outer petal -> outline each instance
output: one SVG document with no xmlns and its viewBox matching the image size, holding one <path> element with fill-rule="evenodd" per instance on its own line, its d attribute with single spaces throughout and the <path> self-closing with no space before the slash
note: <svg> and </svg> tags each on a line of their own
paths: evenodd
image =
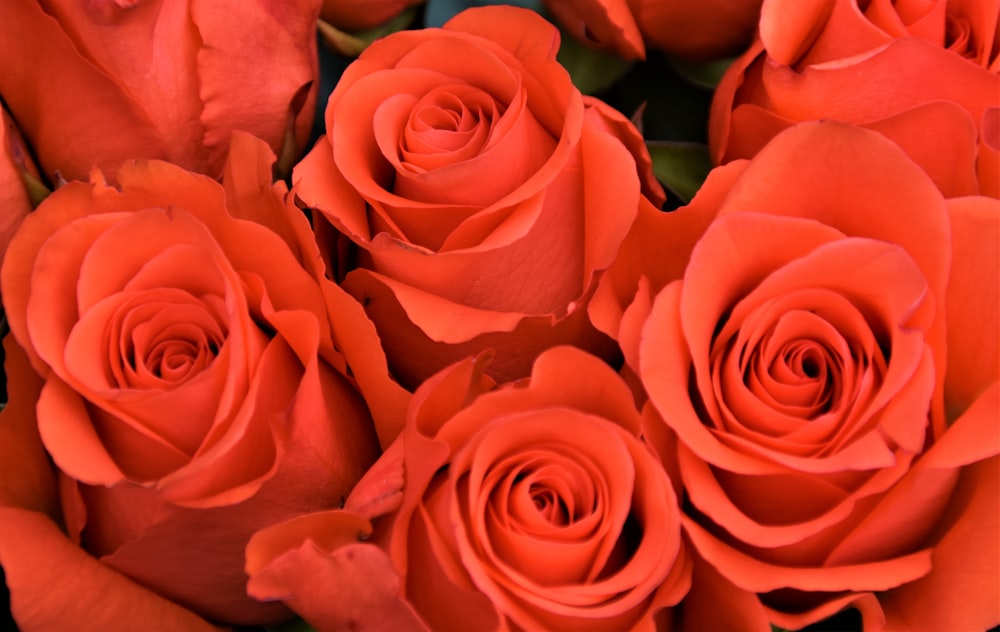
<svg viewBox="0 0 1000 632">
<path fill-rule="evenodd" d="M 945 381 L 945 396 L 949 419 L 955 419 L 994 381 L 1000 377 L 1000 202 L 983 196 L 948 200 L 952 231 L 952 263 L 946 298 L 948 333 L 948 360 Z"/>
<path fill-rule="evenodd" d="M 162 157 L 190 169 L 204 172 L 208 166 L 201 146 L 205 130 L 199 119 L 203 106 L 198 94 L 198 75 L 191 71 L 200 42 L 197 31 L 192 27 L 189 2 L 166 2 L 158 1 L 134 3 L 126 8 L 113 3 L 82 3 L 57 1 L 45 3 L 46 11 L 56 19 L 79 53 L 119 85 L 123 98 L 138 103 L 149 118 L 151 130 L 164 145 L 167 154 L 161 156 L 147 154 L 148 149 L 133 141 L 132 154 L 108 156 L 120 161 L 127 158 Z M 105 166 L 105 148 L 100 145 L 85 148 Z M 68 137 L 64 144 L 73 144 L 80 141 L 75 137 Z M 78 169 L 88 169 L 88 164 L 73 165 Z"/>
<path fill-rule="evenodd" d="M 735 632 L 754 632 L 770 628 L 767 613 L 754 593 L 741 589 L 730 582 L 711 564 L 705 561 L 693 548 L 691 554 L 694 561 L 692 589 L 680 606 L 679 629 L 694 632 L 713 632 L 719 630 L 731 630 Z"/>
<path fill-rule="evenodd" d="M 660 213 L 651 204 L 641 201 L 638 216 L 625 239 L 613 264 L 600 278 L 594 297 L 588 305 L 590 317 L 598 329 L 621 342 L 619 331 L 622 315 L 635 295 L 640 277 L 647 277 L 653 295 L 669 283 L 682 277 L 692 249 L 716 215 L 723 199 L 746 164 L 741 162 L 712 171 L 689 205 L 668 213 Z"/>
<path fill-rule="evenodd" d="M 924 626 L 935 629 L 989 629 L 1000 624 L 1000 602 L 996 599 L 1000 589 L 1000 553 L 998 547 L 1000 528 L 1000 510 L 996 502 L 1000 489 L 1000 458 L 995 457 L 964 469 L 952 500 L 952 506 L 959 514 L 954 523 L 941 525 L 948 530 L 933 551 L 933 568 L 926 577 L 892 591 L 884 598 L 889 629 L 908 629 Z M 995 387 L 992 391 L 994 422 L 999 393 Z M 952 607 L 939 607 L 946 602 Z"/>
<path fill-rule="evenodd" d="M 4 341 L 5 363 L 9 401 L 0 414 L 0 505 L 19 507 L 36 511 L 55 517 L 59 512 L 59 505 L 56 478 L 38 434 L 36 422 L 35 407 L 42 385 L 41 379 L 30 367 L 24 353 L 11 336 L 7 336 Z"/>
<path fill-rule="evenodd" d="M 977 166 L 981 194 L 1000 199 L 1000 106 L 988 109 L 981 126 L 980 135 L 979 152 Z"/>
<path fill-rule="evenodd" d="M 219 173 L 231 133 L 236 129 L 244 129 L 263 139 L 274 149 L 282 148 L 287 134 L 292 141 L 292 154 L 297 157 L 303 148 L 313 121 L 315 96 L 318 90 L 318 66 L 315 31 L 321 0 L 300 0 L 281 2 L 270 0 L 219 3 L 208 0 L 191 0 L 191 16 L 203 44 L 198 52 L 197 65 L 204 108 L 201 119 L 206 129 L 204 142 L 209 151 L 209 173 Z M 253 80 L 264 76 L 267 80 Z"/>
<path fill-rule="evenodd" d="M 643 194 L 654 207 L 659 208 L 665 203 L 666 195 L 662 186 L 656 178 L 652 170 L 652 161 L 642 135 L 635 126 L 618 111 L 597 98 L 585 96 L 584 100 L 586 107 L 585 113 L 587 122 L 619 139 L 633 155 L 640 178 Z"/>
<path fill-rule="evenodd" d="M 799 120 L 830 118 L 854 122 L 863 122 L 884 118 L 927 101 L 950 100 L 962 105 L 971 115 L 974 121 L 980 121 L 988 108 L 995 105 L 997 92 L 1000 88 L 1000 76 L 987 72 L 961 57 L 918 38 L 907 37 L 895 40 L 884 48 L 862 59 L 807 67 L 800 72 L 771 62 L 764 68 L 762 80 L 769 99 L 768 107 L 778 114 Z"/>
<path fill-rule="evenodd" d="M 369 543 L 348 545 L 331 552 L 320 551 L 312 542 L 307 541 L 298 548 L 280 557 L 251 579 L 248 589 L 257 598 L 285 598 L 305 620 L 318 629 L 327 630 L 345 629 L 360 630 L 429 630 L 401 593 L 401 580 L 384 552 Z M 334 599 L 337 607 L 330 607 Z"/>
<path fill-rule="evenodd" d="M 307 220 L 289 197 L 288 192 L 283 183 L 273 183 L 274 176 L 275 154 L 265 142 L 245 132 L 234 132 L 230 140 L 230 149 L 223 176 L 223 185 L 226 191 L 226 205 L 231 215 L 236 218 L 250 220 L 268 227 L 285 241 L 301 264 L 317 279 L 323 278 L 323 265 Z"/>
<path fill-rule="evenodd" d="M 89 629 L 148 628 L 153 621 L 159 630 L 216 630 L 212 626 L 192 613 L 141 587 L 103 565 L 68 540 L 56 525 L 43 515 L 22 509 L 0 508 L 0 558 L 11 594 L 11 610 L 21 629 L 74 629 L 83 624 Z"/>
<path fill-rule="evenodd" d="M 0 213 L 0 263 L 2 261 L 8 245 L 15 232 L 32 207 L 23 177 L 23 172 L 38 178 L 23 140 L 19 132 L 5 109 L 0 108 L 0 209 L 4 209 Z"/>
<path fill-rule="evenodd" d="M 522 314 L 472 309 L 403 285 L 390 279 L 358 269 L 349 276 L 343 286 L 363 304 L 367 304 L 367 313 L 381 333 L 381 342 L 387 353 L 390 369 L 401 384 L 413 388 L 435 371 L 463 357 L 491 348 L 498 352 L 497 360 L 491 365 L 490 375 L 501 381 L 510 381 L 527 375 L 532 359 L 542 350 L 560 344 L 574 344 L 603 356 L 614 354 L 612 342 L 590 326 L 585 309 L 578 309 L 556 322 L 551 316 L 526 316 Z"/>
<path fill-rule="evenodd" d="M 5 69 L 0 80 L 0 93 L 38 154 L 42 169 L 49 177 L 58 170 L 65 179 L 85 179 L 92 165 L 98 162 L 106 169 L 116 168 L 124 159 L 136 157 L 136 148 L 142 148 L 144 157 L 168 157 L 165 142 L 155 134 L 149 117 L 136 102 L 129 98 L 116 81 L 82 57 L 56 21 L 44 13 L 37 1 L 18 0 L 0 4 L 0 23 L 4 24 L 5 35 L 0 42 L 0 63 Z M 95 146 L 103 150 L 99 160 L 94 154 Z M 58 93 L 51 92 L 51 85 L 60 85 Z M 47 77 L 47 81 L 38 81 L 39 76 Z"/>
<path fill-rule="evenodd" d="M 552 13 L 559 23 L 579 40 L 609 50 L 626 59 L 645 59 L 645 48 L 639 28 L 632 13 L 632 9 L 626 0 L 589 0 L 583 1 L 547 0 L 544 5 Z"/>
<path fill-rule="evenodd" d="M 629 0 L 642 32 L 649 45 L 679 57 L 701 60 L 719 59 L 742 51 L 754 35 L 762 0 L 713 0 L 665 2 L 658 0 Z"/>
</svg>

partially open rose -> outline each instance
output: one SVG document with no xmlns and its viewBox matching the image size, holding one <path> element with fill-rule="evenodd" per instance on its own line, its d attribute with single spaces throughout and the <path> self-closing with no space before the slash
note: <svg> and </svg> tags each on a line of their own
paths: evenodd
<svg viewBox="0 0 1000 632">
<path fill-rule="evenodd" d="M 694 629 L 723 629 L 732 618 L 795 630 L 853 605 L 863 613 L 866 629 L 920 627 L 930 629 L 986 629 L 1000 622 L 1000 505 L 996 504 L 1000 458 L 1000 345 L 1000 219 L 994 199 L 976 196 L 946 201 L 925 173 L 890 141 L 869 130 L 829 122 L 800 124 L 779 135 L 751 161 L 736 161 L 713 172 L 692 204 L 652 223 L 626 247 L 630 253 L 671 251 L 672 241 L 686 262 L 681 271 L 674 261 L 638 282 L 636 299 L 620 314 L 618 335 L 661 422 L 644 426 L 652 441 L 673 457 L 672 443 L 656 438 L 676 436 L 679 468 L 689 503 L 684 528 L 709 571 L 696 570 L 685 620 Z"/>
<path fill-rule="evenodd" d="M 483 374 L 486 358 L 464 360 L 432 377 L 415 392 L 405 430 L 352 493 L 344 510 L 308 516 L 269 529 L 255 536 L 247 550 L 250 593 L 261 598 L 282 598 L 320 630 L 349 629 L 359 618 L 382 629 L 556 629 L 595 630 L 649 628 L 683 597 L 689 585 L 690 565 L 681 540 L 675 492 L 668 475 L 639 435 L 641 420 L 628 388 L 603 361 L 571 347 L 558 347 L 540 354 L 529 380 L 497 390 Z M 372 542 L 360 542 L 358 536 L 370 534 Z"/>
<path fill-rule="evenodd" d="M 85 179 L 94 164 L 111 177 L 125 159 L 159 158 L 214 177 L 221 175 L 231 133 L 236 129 L 256 134 L 289 162 L 303 149 L 313 121 L 318 69 L 315 32 L 320 0 L 89 0 L 85 2 L 46 0 L 5 0 L 0 5 L 0 93 L 34 149 L 43 172 L 50 178 Z"/>
<path fill-rule="evenodd" d="M 754 156 L 777 132 L 797 122 L 816 119 L 835 119 L 870 128 L 889 137 L 925 169 L 947 198 L 979 193 L 1000 198 L 1000 38 L 1000 4 L 994 1 L 956 0 L 824 0 L 816 3 L 797 0 L 767 0 L 763 3 L 758 41 L 731 65 L 718 87 L 712 106 L 709 135 L 715 163 Z"/>
<path fill-rule="evenodd" d="M 13 335 L 44 382 L 35 402 L 29 389 L 11 389 L 12 410 L 34 412 L 41 441 L 60 473 L 61 519 L 67 535 L 93 557 L 51 538 L 58 531 L 26 527 L 40 516 L 4 517 L 0 557 L 12 595 L 14 616 L 29 629 L 39 616 L 62 612 L 58 604 L 76 598 L 46 584 L 26 551 L 46 556 L 47 566 L 88 567 L 87 574 L 107 576 L 109 569 L 210 619 L 232 623 L 263 623 L 288 616 L 285 609 L 247 598 L 241 553 L 251 532 L 292 515 L 338 505 L 377 454 L 378 446 L 368 410 L 348 378 L 344 359 L 333 346 L 341 316 L 327 314 L 319 261 L 305 218 L 284 199 L 284 184 L 270 186 L 270 154 L 260 140 L 236 136 L 224 186 L 161 161 L 128 162 L 116 173 L 120 188 L 109 186 L 97 170 L 89 183 L 75 182 L 60 187 L 29 216 L 12 242 L 2 269 L 5 307 Z M 30 459 L 3 462 L 4 479 L 17 480 Z M 11 379 L 23 384 L 33 370 L 24 362 L 11 364 Z M 107 596 L 110 604 L 122 606 L 124 594 Z M 14 494 L 41 503 L 13 484 Z"/>
<path fill-rule="evenodd" d="M 328 134 L 296 168 L 293 176 L 301 199 L 314 210 L 318 236 L 342 285 L 363 304 L 377 326 L 394 375 L 409 389 L 453 361 L 492 346 L 498 355 L 488 371 L 500 380 L 522 378 L 541 349 L 568 342 L 607 356 L 615 352 L 609 340 L 591 327 L 584 308 L 597 278 L 613 259 L 636 213 L 641 193 L 662 201 L 662 191 L 651 177 L 640 182 L 634 153 L 645 154 L 641 138 L 627 120 L 595 101 L 585 101 L 555 57 L 559 31 L 530 10 L 498 6 L 464 11 L 442 28 L 399 32 L 375 42 L 346 71 L 331 96 L 326 114 Z M 356 259 L 337 243 L 345 235 L 357 247 Z"/>
</svg>

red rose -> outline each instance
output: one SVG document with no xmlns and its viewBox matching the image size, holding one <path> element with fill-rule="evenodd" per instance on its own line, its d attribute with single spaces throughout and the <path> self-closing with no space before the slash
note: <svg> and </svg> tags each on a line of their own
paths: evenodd
<svg viewBox="0 0 1000 632">
<path fill-rule="evenodd" d="M 344 316 L 327 312 L 320 261 L 301 213 L 285 197 L 284 184 L 270 186 L 272 156 L 259 140 L 235 135 L 224 185 L 163 162 L 127 162 L 116 175 L 121 189 L 108 186 L 96 170 L 91 183 L 73 182 L 58 189 L 27 218 L 12 243 L 2 270 L 5 309 L 13 335 L 44 382 L 36 399 L 21 387 L 33 370 L 24 362 L 10 364 L 12 415 L 36 415 L 39 438 L 59 471 L 60 500 L 45 501 L 17 487 L 31 459 L 2 462 L 3 476 L 21 502 L 11 502 L 2 522 L 0 557 L 12 595 L 14 616 L 29 628 L 77 597 L 41 583 L 47 575 L 33 561 L 44 555 L 46 568 L 72 568 L 118 585 L 133 582 L 213 620 L 247 624 L 272 622 L 289 614 L 278 605 L 257 603 L 246 596 L 241 552 L 253 531 L 296 514 L 338 505 L 378 453 L 377 441 L 367 408 L 346 376 L 345 362 L 333 345 Z M 37 531 L 43 517 L 23 511 L 56 504 L 63 514 L 49 512 L 70 539 L 60 538 L 54 524 Z M 107 603 L 122 607 L 131 590 L 106 596 Z M 69 542 L 80 544 L 92 557 L 85 556 Z"/>
<path fill-rule="evenodd" d="M 602 308 L 661 420 L 643 428 L 670 459 L 675 435 L 679 469 L 690 505 L 683 523 L 699 557 L 684 621 L 693 629 L 722 629 L 737 619 L 748 624 L 797 629 L 852 605 L 862 611 L 866 628 L 920 626 L 929 629 L 985 629 L 1000 623 L 1000 507 L 996 502 L 1000 477 L 1000 367 L 1000 216 L 991 197 L 944 199 L 927 175 L 893 143 L 871 131 L 830 122 L 801 124 L 779 135 L 751 161 L 736 161 L 712 173 L 691 205 L 649 221 L 645 234 L 625 243 L 630 253 L 593 305 Z M 640 290 L 631 304 L 617 303 L 630 277 Z M 655 251 L 680 255 L 666 264 L 641 265 Z"/>
<path fill-rule="evenodd" d="M 797 0 L 766 0 L 762 9 L 759 40 L 728 69 L 714 96 L 709 132 L 713 158 L 718 164 L 755 155 L 777 132 L 797 122 L 818 119 L 835 119 L 874 129 L 893 140 L 928 173 L 947 198 L 979 193 L 1000 198 L 1000 64 L 996 44 L 1000 6 L 995 2 L 952 0 L 900 0 L 892 3 L 843 0 L 804 2 Z"/>
<path fill-rule="evenodd" d="M 363 304 L 379 331 L 393 374 L 409 389 L 453 361 L 492 346 L 498 352 L 489 372 L 502 381 L 525 376 L 539 351 L 557 344 L 571 343 L 610 357 L 614 345 L 590 326 L 584 307 L 598 277 L 614 258 L 639 204 L 640 186 L 633 152 L 646 152 L 633 127 L 589 101 L 590 112 L 555 57 L 559 32 L 533 12 L 511 7 L 488 7 L 462 12 L 441 29 L 399 32 L 375 42 L 346 70 L 330 98 L 326 116 L 328 134 L 294 170 L 297 192 L 318 218 L 317 234 L 345 288 Z M 332 226 L 358 247 L 355 261 L 338 244 Z M 647 194 L 655 196 L 660 185 L 647 178 Z"/>
<path fill-rule="evenodd" d="M 718 59 L 743 52 L 753 38 L 762 0 L 545 0 L 545 5 L 563 26 L 581 40 L 612 51 L 627 59 L 644 58 L 646 45 L 678 57 L 701 60 Z"/>
<path fill-rule="evenodd" d="M 669 476 L 639 436 L 641 419 L 628 388 L 605 363 L 576 349 L 562 346 L 540 354 L 529 381 L 494 390 L 484 374 L 486 359 L 460 361 L 430 379 L 415 392 L 405 430 L 352 493 L 344 510 L 303 517 L 258 533 L 248 548 L 249 591 L 260 598 L 282 598 L 320 629 L 345 629 L 360 620 L 389 629 L 625 629 L 650 626 L 669 615 L 661 610 L 677 603 L 688 589 L 689 567 L 680 536 L 676 498 Z M 358 542 L 358 535 L 371 534 L 371 542 Z M 368 520 L 378 515 L 373 535 Z"/>
<path fill-rule="evenodd" d="M 125 159 L 160 158 L 215 177 L 220 176 L 233 130 L 247 131 L 265 140 L 274 151 L 296 156 L 304 145 L 312 124 L 318 71 L 315 32 L 320 0 L 276 2 L 269 0 L 93 0 L 85 2 L 53 2 L 49 0 L 6 0 L 0 4 L 0 93 L 31 144 L 46 175 L 57 173 L 64 179 L 85 179 L 93 164 L 112 175 Z"/>
</svg>

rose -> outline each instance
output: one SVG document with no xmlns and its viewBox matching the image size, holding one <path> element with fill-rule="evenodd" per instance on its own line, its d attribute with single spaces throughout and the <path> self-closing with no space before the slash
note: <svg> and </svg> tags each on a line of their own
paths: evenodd
<svg viewBox="0 0 1000 632">
<path fill-rule="evenodd" d="M 683 525 L 702 561 L 697 563 L 685 622 L 708 629 L 725 628 L 724 610 L 746 622 L 797 629 L 852 605 L 862 611 L 866 628 L 921 626 L 930 629 L 986 629 L 1000 622 L 997 598 L 1000 582 L 998 491 L 1000 336 L 1000 217 L 991 198 L 973 197 L 945 201 L 927 175 L 889 140 L 868 130 L 831 122 L 801 124 L 783 132 L 750 161 L 736 161 L 712 173 L 690 206 L 653 219 L 623 247 L 630 253 L 618 265 L 641 269 L 653 251 L 680 255 L 639 282 L 635 301 L 623 307 L 615 330 L 661 422 L 645 425 L 645 433 L 669 456 L 675 434 L 678 463 L 689 503 Z M 592 306 L 607 308 L 627 285 L 628 271 L 611 270 L 618 292 L 601 293 Z"/>
<path fill-rule="evenodd" d="M 681 542 L 676 497 L 668 474 L 639 437 L 641 419 L 627 387 L 604 362 L 571 347 L 557 347 L 540 354 L 528 382 L 497 389 L 483 374 L 487 358 L 463 360 L 429 379 L 414 394 L 404 431 L 354 490 L 344 510 L 306 516 L 263 531 L 252 539 L 247 551 L 248 590 L 259 598 L 282 598 L 319 629 L 347 629 L 362 618 L 368 626 L 389 629 L 632 629 L 670 618 L 662 609 L 679 602 L 688 588 L 690 567 Z M 372 535 L 370 542 L 358 542 L 359 533 Z"/>
<path fill-rule="evenodd" d="M 580 40 L 610 50 L 627 59 L 644 58 L 646 44 L 680 58 L 703 60 L 718 59 L 743 52 L 752 39 L 760 11 L 761 0 L 545 0 L 545 6 L 559 22 Z"/>
<path fill-rule="evenodd" d="M 318 238 L 337 280 L 364 305 L 378 329 L 394 375 L 408 389 L 455 360 L 493 346 L 498 352 L 490 373 L 504 380 L 525 376 L 536 353 L 555 344 L 571 343 L 610 357 L 614 346 L 590 326 L 584 308 L 595 279 L 612 260 L 636 210 L 640 194 L 636 162 L 629 148 L 645 153 L 637 131 L 618 114 L 622 126 L 609 123 L 607 108 L 588 100 L 590 113 L 585 113 L 585 102 L 555 58 L 559 32 L 532 11 L 500 6 L 463 11 L 442 28 L 398 32 L 375 42 L 345 72 L 331 96 L 326 112 L 327 134 L 293 172 L 297 193 L 314 214 Z M 357 245 L 356 261 L 348 249 L 337 249 L 338 233 Z"/>
<path fill-rule="evenodd" d="M 92 164 L 112 175 L 126 158 L 160 158 L 215 177 L 220 176 L 232 130 L 243 130 L 262 138 L 289 163 L 303 147 L 312 126 L 318 69 L 314 37 L 320 0 L 297 0 L 293 2 L 229 1 L 96 0 L 89 2 L 51 2 L 47 0 L 14 0 L 0 3 L 0 62 L 5 70 L 0 77 L 0 93 L 35 151 L 44 174 L 55 179 L 85 179 Z"/>
<path fill-rule="evenodd" d="M 70 538 L 59 540 L 54 524 L 36 536 L 40 515 L 9 510 L 0 539 L 0 557 L 12 595 L 14 613 L 23 626 L 62 610 L 59 604 L 77 597 L 38 583 L 44 577 L 27 551 L 43 551 L 51 568 L 83 568 L 85 576 L 115 577 L 115 585 L 135 583 L 211 619 L 235 623 L 267 623 L 289 615 L 281 606 L 259 604 L 246 597 L 241 553 L 252 531 L 297 514 L 338 505 L 377 454 L 377 441 L 367 408 L 347 377 L 346 361 L 333 345 L 348 314 L 328 314 L 319 259 L 306 223 L 282 184 L 270 186 L 272 156 L 260 140 L 235 135 L 223 185 L 164 162 L 132 161 L 118 171 L 119 189 L 107 185 L 96 170 L 91 183 L 73 182 L 60 187 L 29 216 L 12 242 L 2 269 L 5 308 L 13 335 L 44 382 L 37 397 L 15 385 L 30 380 L 25 362 L 11 365 L 11 410 L 36 412 L 38 436 L 59 471 L 61 518 L 58 522 Z M 45 502 L 16 487 L 31 460 L 2 463 L 21 509 Z M 128 610 L 127 591 L 107 598 Z M 68 542 L 78 542 L 93 558 L 85 556 Z"/>
<path fill-rule="evenodd" d="M 52 629 L 75 629 L 84 624 L 92 629 L 143 629 L 153 622 L 165 629 L 186 630 L 216 630 L 213 626 L 188 610 L 129 580 L 125 576 L 98 562 L 65 535 L 59 500 L 59 482 L 38 436 L 33 400 L 38 398 L 43 381 L 29 369 L 22 351 L 9 335 L 4 342 L 7 359 L 7 389 L 15 395 L 0 415 L 0 558 L 8 585 L 13 591 L 9 604 L 14 619 L 21 630 Z"/>
<path fill-rule="evenodd" d="M 775 133 L 801 120 L 836 119 L 874 129 L 892 139 L 926 170 L 947 198 L 979 193 L 1000 198 L 1000 80 L 996 47 L 996 26 L 1000 11 L 995 3 L 955 0 L 875 2 L 844 0 L 804 3 L 793 0 L 766 0 L 762 7 L 759 40 L 727 70 L 714 96 L 710 120 L 710 144 L 716 164 L 753 156 Z"/>
</svg>

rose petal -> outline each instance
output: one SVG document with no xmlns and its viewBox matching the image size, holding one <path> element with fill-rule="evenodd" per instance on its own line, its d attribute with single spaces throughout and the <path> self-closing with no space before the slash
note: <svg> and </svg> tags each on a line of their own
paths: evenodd
<svg viewBox="0 0 1000 632">
<path fill-rule="evenodd" d="M 275 149 L 281 146 L 289 129 L 299 148 L 303 147 L 312 124 L 318 83 L 315 31 L 321 0 L 300 0 L 274 5 L 262 1 L 243 2 L 222 6 L 215 2 L 191 0 L 190 17 L 202 45 L 198 48 L 196 65 L 199 81 L 199 96 L 203 105 L 200 119 L 205 129 L 203 142 L 210 150 L 208 161 L 210 174 L 221 170 L 232 132 L 237 128 L 248 129 Z M 267 81 L 247 80 L 266 75 Z M 232 24 L 241 24 L 241 29 L 233 29 Z"/>
<path fill-rule="evenodd" d="M 945 397 L 950 419 L 956 419 L 990 382 L 1000 377 L 1000 245 L 996 236 L 1000 233 L 1000 217 L 995 200 L 981 197 L 948 200 L 948 208 L 951 218 L 953 252 L 946 301 L 948 324 L 948 360 L 945 381 Z"/>
<path fill-rule="evenodd" d="M 569 30 L 578 40 L 598 45 L 603 48 L 611 50 L 626 59 L 645 59 L 644 43 L 630 6 L 625 0 L 593 0 L 570 2 L 562 0 L 546 0 L 545 5 L 562 27 Z"/>
<path fill-rule="evenodd" d="M 126 158 L 135 158 L 135 148 L 143 147 L 147 157 L 167 157 L 167 143 L 153 132 L 152 122 L 136 101 L 130 98 L 116 81 L 82 56 L 76 46 L 55 19 L 50 16 L 36 3 L 5 3 L 0 12 L 0 19 L 11 33 L 0 45 L 0 58 L 9 69 L 0 80 L 0 92 L 39 154 L 39 162 L 47 176 L 59 171 L 67 180 L 84 180 L 95 159 L 94 148 L 101 147 L 102 167 L 114 169 Z M 39 72 L 66 88 L 73 97 L 54 99 L 47 88 L 37 80 Z M 31 64 L 15 63 L 26 58 L 33 59 Z M 65 138 L 75 138 L 73 143 L 65 142 Z M 125 128 L 129 133 L 118 133 Z"/>
<path fill-rule="evenodd" d="M 0 416 L 0 497 L 0 505 L 20 507 L 53 516 L 59 516 L 59 505 L 55 474 L 50 464 L 39 436 L 35 411 L 35 404 L 44 383 L 30 367 L 26 356 L 10 335 L 4 339 L 5 369 L 9 399 Z"/>
<path fill-rule="evenodd" d="M 97 628 L 109 629 L 118 627 L 143 628 L 153 621 L 172 629 L 195 630 L 216 630 L 211 625 L 190 612 L 143 588 L 101 564 L 69 541 L 49 519 L 37 513 L 18 509 L 0 508 L 0 558 L 11 594 L 11 610 L 19 626 L 28 629 L 53 629 L 78 627 L 82 621 Z M 58 591 L 48 590 L 51 586 L 60 586 Z M 67 594 L 74 595 L 74 599 L 66 599 Z"/>
</svg>

